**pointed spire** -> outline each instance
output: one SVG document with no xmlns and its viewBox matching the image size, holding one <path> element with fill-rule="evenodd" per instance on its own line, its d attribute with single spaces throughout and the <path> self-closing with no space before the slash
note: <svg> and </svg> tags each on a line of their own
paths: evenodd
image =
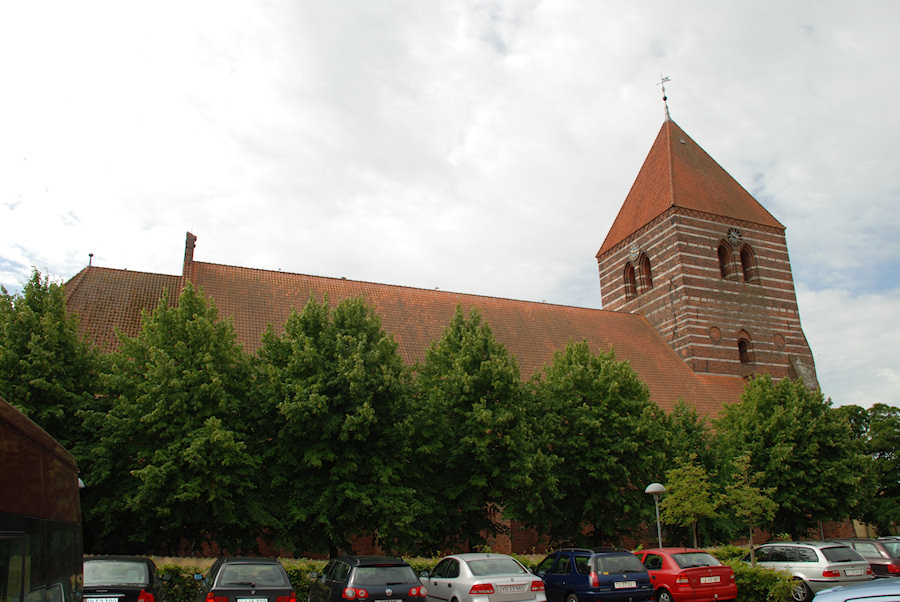
<svg viewBox="0 0 900 602">
<path fill-rule="evenodd" d="M 668 119 L 662 126 L 597 256 L 601 255 L 659 216 L 673 207 L 702 212 L 784 230 L 784 226 L 778 221 L 672 120 Z"/>
<path fill-rule="evenodd" d="M 660 81 L 656 84 L 661 86 L 663 95 L 662 98 L 664 102 L 665 108 L 665 117 L 666 121 L 670 121 L 671 119 L 667 102 L 667 96 L 665 87 L 665 83 L 669 82 L 671 79 L 670 77 L 660 74 Z"/>
</svg>

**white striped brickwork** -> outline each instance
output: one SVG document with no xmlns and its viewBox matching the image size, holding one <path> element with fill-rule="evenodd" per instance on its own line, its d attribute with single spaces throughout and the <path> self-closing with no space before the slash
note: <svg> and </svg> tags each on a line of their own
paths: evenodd
<svg viewBox="0 0 900 602">
<path fill-rule="evenodd" d="M 814 366 L 812 353 L 802 331 L 784 232 L 779 229 L 675 207 L 649 223 L 630 237 L 598 258 L 603 309 L 642 314 L 695 372 L 744 376 L 754 373 L 767 372 L 778 378 L 796 376 L 791 363 L 799 361 L 810 368 Z M 732 271 L 726 279 L 721 277 L 717 249 L 731 227 L 737 228 L 754 253 L 757 278 L 756 282 L 744 282 L 740 262 L 740 246 L 733 246 Z M 627 299 L 624 273 L 634 245 L 651 260 L 653 287 Z M 739 337 L 749 338 L 752 352 L 750 363 L 741 363 L 738 349 Z M 633 262 L 640 292 L 642 279 L 639 259 Z"/>
</svg>

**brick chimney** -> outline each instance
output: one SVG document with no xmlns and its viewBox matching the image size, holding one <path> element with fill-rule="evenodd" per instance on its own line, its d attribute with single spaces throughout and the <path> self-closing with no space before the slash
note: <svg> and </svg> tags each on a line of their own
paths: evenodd
<svg viewBox="0 0 900 602">
<path fill-rule="evenodd" d="M 183 268 L 181 282 L 182 287 L 189 281 L 193 281 L 193 256 L 196 243 L 197 237 L 191 233 L 187 231 L 186 238 Z"/>
</svg>

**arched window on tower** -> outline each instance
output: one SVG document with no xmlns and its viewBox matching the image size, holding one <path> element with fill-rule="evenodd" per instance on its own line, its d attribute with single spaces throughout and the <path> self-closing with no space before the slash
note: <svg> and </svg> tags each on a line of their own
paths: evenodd
<svg viewBox="0 0 900 602">
<path fill-rule="evenodd" d="M 635 274 L 635 270 L 631 263 L 627 263 L 625 268 L 624 275 L 625 294 L 627 301 L 637 296 L 637 290 Z"/>
<path fill-rule="evenodd" d="M 753 363 L 753 355 L 752 346 L 749 337 L 746 333 L 742 332 L 738 340 L 738 347 L 740 363 L 743 365 L 748 365 Z"/>
<path fill-rule="evenodd" d="M 721 241 L 718 247 L 717 252 L 721 278 L 728 278 L 731 272 L 732 252 L 731 246 L 726 241 Z"/>
<path fill-rule="evenodd" d="M 755 257 L 754 253 L 749 245 L 744 245 L 741 249 L 740 256 L 743 279 L 746 282 L 758 282 L 758 274 Z"/>
<path fill-rule="evenodd" d="M 653 285 L 652 282 L 652 277 L 651 266 L 649 258 L 646 254 L 643 254 L 640 263 L 640 273 L 641 293 L 645 292 L 651 289 Z"/>
</svg>

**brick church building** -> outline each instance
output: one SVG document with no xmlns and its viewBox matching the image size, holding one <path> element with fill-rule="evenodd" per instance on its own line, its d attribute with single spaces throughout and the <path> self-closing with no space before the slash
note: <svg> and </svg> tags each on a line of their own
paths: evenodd
<svg viewBox="0 0 900 602">
<path fill-rule="evenodd" d="M 195 261 L 196 236 L 187 233 L 182 274 L 172 275 L 87 266 L 65 284 L 69 310 L 79 315 L 82 332 L 101 350 L 110 351 L 117 347 L 116 328 L 132 336 L 139 332 L 141 311 L 155 308 L 165 290 L 176 292 L 189 281 L 215 301 L 221 317 L 231 317 L 239 341 L 248 352 L 255 352 L 269 323 L 280 330 L 292 309 L 300 310 L 312 296 L 335 304 L 345 297 L 363 297 L 380 315 L 384 329 L 393 335 L 407 364 L 423 359 L 430 344 L 440 338 L 458 305 L 467 313 L 477 308 L 497 338 L 518 361 L 524 379 L 551 361 L 553 353 L 573 341 L 587 341 L 594 353 L 613 349 L 618 359 L 627 360 L 650 391 L 651 398 L 666 411 L 682 398 L 703 414 L 714 418 L 724 404 L 738 401 L 748 375 L 766 372 L 777 378 L 802 377 L 808 386 L 817 387 L 813 357 L 801 326 L 783 226 L 672 120 L 667 117 L 596 257 L 599 269 L 602 310 L 515 300 Z"/>
</svg>

